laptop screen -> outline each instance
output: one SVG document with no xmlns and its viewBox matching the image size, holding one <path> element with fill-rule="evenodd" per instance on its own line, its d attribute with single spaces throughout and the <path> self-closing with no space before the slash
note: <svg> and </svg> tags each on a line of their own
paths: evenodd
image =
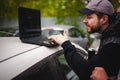
<svg viewBox="0 0 120 80">
<path fill-rule="evenodd" d="M 18 10 L 18 19 L 19 23 L 18 21 L 19 25 L 19 28 L 20 38 L 23 38 L 32 36 L 36 36 L 41 35 L 41 15 L 40 17 L 41 13 L 40 15 L 40 10 L 32 9 L 31 8 L 19 7 Z"/>
</svg>

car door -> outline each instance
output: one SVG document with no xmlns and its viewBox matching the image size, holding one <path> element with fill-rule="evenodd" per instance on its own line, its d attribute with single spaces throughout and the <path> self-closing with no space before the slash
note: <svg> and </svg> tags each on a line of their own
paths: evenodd
<svg viewBox="0 0 120 80">
<path fill-rule="evenodd" d="M 57 70 L 56 70 L 59 76 L 63 78 L 63 80 L 79 80 L 79 79 L 75 72 L 70 68 L 65 59 L 64 54 L 63 54 L 56 56 L 55 61 L 56 61 L 56 65 L 57 69 L 56 67 Z"/>
</svg>

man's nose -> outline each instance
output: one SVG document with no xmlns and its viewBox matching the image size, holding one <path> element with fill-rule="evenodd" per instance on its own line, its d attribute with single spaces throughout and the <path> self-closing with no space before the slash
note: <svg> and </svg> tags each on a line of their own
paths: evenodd
<svg viewBox="0 0 120 80">
<path fill-rule="evenodd" d="M 85 17 L 83 21 L 85 24 L 87 21 L 87 19 Z"/>
</svg>

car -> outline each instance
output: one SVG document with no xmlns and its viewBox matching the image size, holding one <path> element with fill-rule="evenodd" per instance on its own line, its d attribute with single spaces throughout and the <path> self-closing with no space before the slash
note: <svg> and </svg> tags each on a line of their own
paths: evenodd
<svg viewBox="0 0 120 80">
<path fill-rule="evenodd" d="M 65 25 L 54 25 L 52 26 L 42 27 L 42 35 L 47 37 L 51 35 L 62 34 L 63 34 L 64 30 L 67 32 L 68 39 L 72 42 L 76 43 L 77 44 L 87 50 L 87 49 L 89 45 L 89 41 L 86 35 L 85 35 L 79 30 L 73 26 Z"/>
<path fill-rule="evenodd" d="M 19 38 L 20 37 L 0 37 L 0 45 L 1 43 L 0 50 L 0 80 L 78 80 L 78 77 L 74 72 L 69 66 L 66 61 L 63 54 L 64 53 L 62 47 L 58 46 L 51 48 L 48 47 L 31 44 L 21 42 Z M 74 43 L 72 43 L 76 48 L 80 55 L 82 55 L 84 57 L 88 56 L 88 54 L 86 50 L 78 45 Z"/>
</svg>

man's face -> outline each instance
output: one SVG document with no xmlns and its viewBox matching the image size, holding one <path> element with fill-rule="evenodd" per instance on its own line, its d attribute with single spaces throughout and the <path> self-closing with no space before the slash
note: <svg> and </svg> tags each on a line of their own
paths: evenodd
<svg viewBox="0 0 120 80">
<path fill-rule="evenodd" d="M 100 32 L 101 28 L 101 24 L 100 21 L 95 13 L 89 15 L 88 16 L 87 14 L 84 20 L 82 21 L 85 23 L 87 32 L 89 33 Z"/>
</svg>

